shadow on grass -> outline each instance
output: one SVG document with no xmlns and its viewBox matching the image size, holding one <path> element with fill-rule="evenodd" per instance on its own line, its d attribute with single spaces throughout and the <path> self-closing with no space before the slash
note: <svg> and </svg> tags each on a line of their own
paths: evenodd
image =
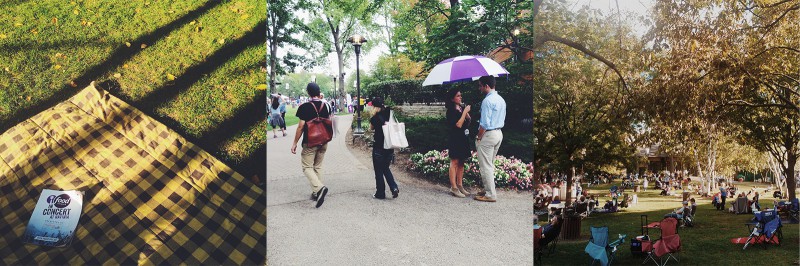
<svg viewBox="0 0 800 266">
<path fill-rule="evenodd" d="M 11 44 L 0 46 L 0 50 L 8 53 L 9 54 L 15 54 L 27 50 L 51 50 L 68 48 L 75 47 L 85 47 L 102 48 L 110 45 L 109 43 L 93 39 L 89 40 L 85 39 L 76 39 L 72 40 L 64 41 L 40 42 Z"/>
<path fill-rule="evenodd" d="M 158 115 L 155 111 L 157 107 L 172 100 L 207 75 L 215 71 L 232 58 L 253 46 L 259 45 L 266 41 L 266 21 L 262 20 L 250 31 L 235 41 L 228 43 L 206 59 L 204 63 L 186 69 L 185 74 L 178 77 L 172 82 L 159 88 L 154 92 L 137 102 L 128 102 L 133 106 L 172 129 L 210 153 L 218 156 L 221 152 L 219 147 L 221 143 L 252 126 L 265 117 L 266 94 L 255 97 L 251 103 L 241 109 L 233 116 L 199 138 L 193 137 L 174 119 Z M 67 99 L 80 91 L 67 85 L 45 100 L 34 106 L 19 110 L 7 120 L 0 122 L 0 132 L 4 132 L 13 126 Z M 101 76 L 107 71 L 121 65 L 142 51 L 122 46 L 113 51 L 107 60 L 90 68 L 75 80 L 78 88 L 82 88 Z M 142 43 L 152 44 L 165 37 L 172 31 L 196 19 L 221 3 L 221 1 L 209 1 L 205 4 L 168 24 L 138 38 L 131 43 Z M 256 151 L 240 163 L 232 162 L 226 158 L 221 158 L 224 162 L 245 176 L 258 175 L 262 178 L 266 176 L 266 170 L 264 165 L 266 161 L 265 151 L 260 154 Z M 119 84 L 111 79 L 96 84 L 100 87 L 122 99 L 128 99 L 119 93 Z"/>
<path fill-rule="evenodd" d="M 109 70 L 119 66 L 141 52 L 142 49 L 131 48 L 121 45 L 111 53 L 108 59 L 90 68 L 74 80 L 78 88 L 84 88 Z M 7 120 L 0 122 L 0 132 L 5 132 L 8 128 L 41 112 L 71 97 L 79 91 L 72 88 L 69 84 L 65 84 L 60 90 L 56 91 L 48 98 L 31 107 L 18 110 Z M 145 43 L 150 45 L 165 37 L 174 30 L 198 18 L 213 8 L 222 3 L 222 1 L 209 1 L 196 9 L 167 24 L 139 37 L 130 42 L 136 44 Z"/>
<path fill-rule="evenodd" d="M 227 44 L 215 52 L 202 63 L 191 67 L 185 70 L 183 75 L 177 77 L 174 81 L 159 88 L 145 97 L 131 104 L 149 116 L 166 125 L 210 153 L 217 155 L 221 153 L 220 145 L 230 138 L 263 120 L 266 115 L 266 93 L 260 93 L 248 104 L 240 109 L 230 118 L 220 123 L 212 130 L 197 138 L 188 134 L 178 121 L 168 117 L 158 115 L 155 111 L 158 107 L 171 101 L 202 79 L 203 77 L 212 73 L 226 63 L 228 59 L 232 58 L 253 46 L 261 45 L 265 41 L 266 21 L 262 20 L 250 31 L 240 38 Z M 264 156 L 259 167 L 243 165 L 221 158 L 224 161 L 238 172 L 246 176 L 258 175 L 263 178 L 266 176 L 265 157 Z M 118 91 L 119 85 L 111 82 L 110 91 Z M 251 157 L 260 155 L 254 153 L 242 161 L 251 161 Z"/>
<path fill-rule="evenodd" d="M 9 0 L 7 1 L 3 1 L 2 5 L 0 5 L 0 7 L 14 6 L 23 4 L 31 1 L 29 0 Z"/>
</svg>

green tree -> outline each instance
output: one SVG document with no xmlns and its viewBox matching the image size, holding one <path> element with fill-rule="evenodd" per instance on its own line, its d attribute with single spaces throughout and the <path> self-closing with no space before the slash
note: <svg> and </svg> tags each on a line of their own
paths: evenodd
<svg viewBox="0 0 800 266">
<path fill-rule="evenodd" d="M 374 28 L 371 19 L 383 3 L 382 1 L 350 0 L 316 0 L 311 2 L 307 9 L 311 14 L 312 19 L 304 24 L 305 31 L 304 40 L 310 46 L 318 47 L 322 51 L 317 54 L 321 58 L 334 51 L 337 55 L 338 79 L 340 91 L 338 96 L 343 96 L 345 87 L 344 70 L 345 63 L 351 54 L 347 50 L 350 45 L 346 43 L 347 39 L 356 33 L 371 39 L 371 36 L 366 30 Z M 367 42 L 362 48 L 361 54 L 366 54 L 369 49 L 374 46 L 374 42 Z"/>
<path fill-rule="evenodd" d="M 395 56 L 389 55 L 381 56 L 377 61 L 372 70 L 371 76 L 374 80 L 381 81 L 408 79 L 417 79 L 422 71 L 422 63 L 411 61 L 406 55 L 400 54 Z M 361 84 L 365 86 L 369 84 L 363 83 Z"/>
<path fill-rule="evenodd" d="M 645 41 L 653 43 L 650 68 L 655 69 L 652 86 L 646 90 L 652 99 L 662 99 L 663 103 L 645 110 L 665 128 L 682 128 L 701 133 L 698 148 L 704 147 L 706 156 L 722 157 L 716 152 L 723 135 L 733 134 L 742 143 L 770 153 L 781 165 L 783 175 L 787 177 L 789 198 L 795 198 L 795 174 L 800 142 L 799 128 L 800 78 L 800 40 L 791 37 L 800 29 L 800 1 L 780 1 L 769 3 L 730 0 L 708 2 L 657 2 L 653 10 L 654 25 Z M 708 157 L 707 174 L 715 172 L 712 158 Z"/>
<path fill-rule="evenodd" d="M 303 48 L 306 45 L 294 36 L 303 30 L 299 26 L 299 22 L 293 11 L 301 5 L 295 1 L 279 0 L 269 0 L 267 8 L 267 45 L 269 52 L 268 58 L 269 72 L 269 89 L 271 93 L 275 93 L 276 87 L 276 76 L 287 73 L 286 68 L 292 69 L 298 65 L 309 65 L 310 63 L 306 57 L 292 54 L 284 56 L 283 65 L 279 64 L 280 60 L 277 55 L 278 49 L 285 47 L 288 44 Z"/>
<path fill-rule="evenodd" d="M 643 48 L 629 27 L 620 27 L 618 22 L 619 16 L 604 15 L 598 10 L 583 8 L 576 12 L 569 12 L 565 3 L 552 1 L 545 3 L 537 2 L 534 11 L 536 28 L 533 45 L 534 56 L 534 109 L 535 163 L 537 171 L 552 170 L 568 175 L 567 188 L 571 190 L 573 177 L 579 168 L 591 171 L 609 167 L 622 167 L 628 165 L 634 154 L 632 143 L 636 114 L 629 111 L 631 93 L 628 84 L 642 85 L 646 80 L 637 70 L 642 68 L 638 54 Z M 608 61 L 605 56 L 614 56 L 618 62 Z"/>
</svg>

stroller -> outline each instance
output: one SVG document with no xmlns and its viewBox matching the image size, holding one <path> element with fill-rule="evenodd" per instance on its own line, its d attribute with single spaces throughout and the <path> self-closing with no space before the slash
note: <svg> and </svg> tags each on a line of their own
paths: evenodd
<svg viewBox="0 0 800 266">
<path fill-rule="evenodd" d="M 747 238 L 736 238 L 731 240 L 732 243 L 740 244 L 744 243 L 743 251 L 751 244 L 763 244 L 765 250 L 768 244 L 774 244 L 779 245 L 783 237 L 781 228 L 782 228 L 781 220 L 776 210 L 770 211 L 754 212 L 755 217 L 753 222 L 745 224 L 751 233 Z M 750 226 L 754 226 L 752 230 Z"/>
</svg>

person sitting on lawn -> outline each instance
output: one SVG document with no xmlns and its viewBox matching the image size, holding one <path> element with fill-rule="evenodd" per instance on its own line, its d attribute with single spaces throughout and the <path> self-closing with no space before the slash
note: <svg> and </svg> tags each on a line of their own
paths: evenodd
<svg viewBox="0 0 800 266">
<path fill-rule="evenodd" d="M 588 201 L 589 210 L 592 211 L 598 205 L 598 201 L 596 200 L 594 195 L 590 195 Z"/>
<path fill-rule="evenodd" d="M 550 204 L 559 204 L 561 203 L 560 198 L 557 194 L 555 197 L 554 195 L 552 202 L 551 200 Z"/>
<path fill-rule="evenodd" d="M 609 199 L 603 207 L 604 210 L 608 211 L 612 211 L 614 207 L 614 205 L 612 201 L 610 200 Z"/>
<path fill-rule="evenodd" d="M 755 206 L 754 211 L 759 211 L 761 210 L 759 202 L 759 193 L 757 192 L 756 191 L 752 200 L 752 204 Z"/>
<path fill-rule="evenodd" d="M 542 233 L 541 237 L 539 241 L 539 246 L 543 248 L 545 246 L 557 238 L 561 230 L 562 220 L 559 215 L 553 215 L 548 224 L 543 227 Z"/>
<path fill-rule="evenodd" d="M 685 213 L 690 213 L 691 210 L 689 206 L 687 201 L 683 201 L 682 203 L 682 207 L 676 209 L 671 213 L 665 215 L 664 218 L 671 217 L 675 218 L 680 220 L 683 219 Z"/>
</svg>

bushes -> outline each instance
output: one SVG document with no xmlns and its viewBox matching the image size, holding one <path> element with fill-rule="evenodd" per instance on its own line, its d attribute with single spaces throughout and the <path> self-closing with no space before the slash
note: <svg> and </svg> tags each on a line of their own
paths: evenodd
<svg viewBox="0 0 800 266">
<path fill-rule="evenodd" d="M 447 149 L 447 140 L 448 136 L 444 117 L 398 117 L 398 120 L 405 123 L 406 129 L 406 136 L 413 151 L 420 152 L 425 152 L 431 150 L 443 150 Z M 511 129 L 508 130 L 503 130 L 504 138 L 499 151 L 500 155 L 519 158 L 526 162 L 533 162 L 533 154 L 532 133 L 526 133 Z M 470 127 L 470 140 L 469 142 L 471 150 L 475 150 L 474 143 L 474 139 L 477 133 L 477 121 L 474 121 Z"/>
<path fill-rule="evenodd" d="M 411 103 L 421 103 L 444 102 L 446 90 L 432 86 L 422 87 L 422 80 L 391 80 L 389 81 L 385 81 L 372 83 L 367 86 L 364 91 L 365 95 L 369 95 L 371 97 L 380 96 L 389 101 L 396 104 Z"/>
<path fill-rule="evenodd" d="M 495 180 L 497 188 L 507 188 L 517 190 L 529 191 L 533 189 L 532 171 L 532 164 L 526 164 L 519 159 L 511 158 L 507 158 L 498 154 L 495 161 Z M 411 155 L 408 164 L 409 168 L 421 174 L 426 178 L 439 183 L 449 184 L 449 165 L 450 161 L 447 150 L 439 151 L 435 149 L 425 153 L 415 153 Z M 481 185 L 481 180 L 477 157 L 475 151 L 465 164 L 464 184 L 468 186 Z"/>
</svg>

